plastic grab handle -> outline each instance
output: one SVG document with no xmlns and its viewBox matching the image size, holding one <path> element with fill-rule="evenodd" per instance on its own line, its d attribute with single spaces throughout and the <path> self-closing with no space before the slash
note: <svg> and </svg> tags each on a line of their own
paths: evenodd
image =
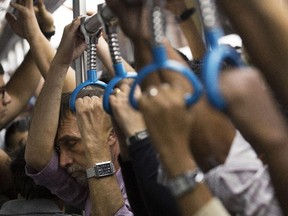
<svg viewBox="0 0 288 216">
<path fill-rule="evenodd" d="M 154 72 L 155 72 L 160 69 L 167 69 L 167 70 L 179 73 L 186 77 L 193 87 L 193 93 L 189 94 L 185 94 L 184 98 L 187 106 L 190 106 L 197 102 L 200 97 L 201 97 L 203 90 L 202 84 L 201 83 L 196 76 L 191 70 L 191 69 L 180 63 L 176 61 L 172 60 L 167 60 L 166 53 L 166 49 L 162 46 L 161 46 L 153 48 L 154 63 L 148 65 L 139 71 L 137 78 L 136 78 L 131 87 L 131 89 L 129 95 L 129 99 L 130 103 L 133 108 L 138 109 L 138 105 L 136 100 L 134 96 L 136 87 L 143 81 L 145 77 Z"/>
<path fill-rule="evenodd" d="M 112 111 L 109 100 L 109 97 L 113 92 L 114 87 L 121 81 L 124 79 L 126 79 L 130 78 L 134 79 L 137 77 L 137 73 L 135 72 L 126 72 L 122 63 L 119 63 L 114 65 L 114 69 L 116 74 L 116 76 L 110 81 L 105 89 L 103 99 L 103 107 L 106 112 L 111 115 L 112 113 Z"/>
<path fill-rule="evenodd" d="M 78 93 L 84 88 L 90 85 L 95 85 L 100 87 L 104 89 L 106 88 L 107 84 L 103 82 L 98 80 L 97 77 L 97 71 L 95 70 L 88 70 L 87 73 L 88 79 L 84 82 L 81 83 L 75 88 L 70 97 L 69 102 L 70 109 L 75 113 L 76 111 L 75 103 L 77 98 Z"/>
<path fill-rule="evenodd" d="M 220 110 L 224 110 L 227 106 L 227 105 L 219 89 L 219 77 L 224 61 L 232 65 L 240 67 L 245 66 L 245 65 L 241 58 L 240 54 L 235 51 L 234 49 L 229 47 L 225 45 L 220 46 L 216 47 L 205 56 L 204 61 L 202 72 L 204 85 L 205 85 L 206 89 L 207 98 L 211 105 Z"/>
</svg>

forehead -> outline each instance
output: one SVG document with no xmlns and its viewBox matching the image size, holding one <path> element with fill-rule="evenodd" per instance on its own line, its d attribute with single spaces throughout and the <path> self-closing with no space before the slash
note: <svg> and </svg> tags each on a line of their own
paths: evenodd
<svg viewBox="0 0 288 216">
<path fill-rule="evenodd" d="M 67 116 L 60 122 L 59 123 L 56 139 L 56 142 L 58 142 L 64 139 L 68 139 L 70 136 L 72 140 L 73 136 L 74 138 L 78 137 L 79 138 L 81 137 L 80 134 L 77 123 L 77 119 L 75 115 L 71 114 L 67 114 Z"/>
</svg>

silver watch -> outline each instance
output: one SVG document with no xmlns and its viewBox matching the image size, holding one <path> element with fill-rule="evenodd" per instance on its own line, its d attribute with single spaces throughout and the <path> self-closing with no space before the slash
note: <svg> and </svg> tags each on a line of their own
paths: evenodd
<svg viewBox="0 0 288 216">
<path fill-rule="evenodd" d="M 86 168 L 86 172 L 87 178 L 91 178 L 94 177 L 99 178 L 112 175 L 115 173 L 115 169 L 113 163 L 110 161 L 105 161 L 107 162 L 96 163 L 95 166 L 87 169 Z"/>
<path fill-rule="evenodd" d="M 168 180 L 167 185 L 175 197 L 180 197 L 186 193 L 193 190 L 198 184 L 204 181 L 204 175 L 201 170 L 197 168 L 197 169 L 191 171 L 191 170 L 188 171 L 172 179 Z"/>
</svg>

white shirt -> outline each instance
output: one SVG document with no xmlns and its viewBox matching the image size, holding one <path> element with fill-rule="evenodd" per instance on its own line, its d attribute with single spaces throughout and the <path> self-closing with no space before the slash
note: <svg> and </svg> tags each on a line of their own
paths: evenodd
<svg viewBox="0 0 288 216">
<path fill-rule="evenodd" d="M 205 174 L 205 180 L 212 192 L 219 198 L 230 213 L 234 215 L 249 216 L 278 216 L 283 215 L 280 208 L 277 200 L 275 196 L 274 191 L 269 174 L 267 166 L 262 164 L 262 160 L 258 159 L 256 154 L 250 145 L 242 136 L 239 132 L 237 132 L 232 144 L 230 151 L 225 163 L 216 167 Z"/>
</svg>

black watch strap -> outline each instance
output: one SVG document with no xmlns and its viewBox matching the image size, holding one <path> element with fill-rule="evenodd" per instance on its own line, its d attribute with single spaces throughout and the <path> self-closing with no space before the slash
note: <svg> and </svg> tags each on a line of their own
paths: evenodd
<svg viewBox="0 0 288 216">
<path fill-rule="evenodd" d="M 126 139 L 126 143 L 128 147 L 129 146 L 132 144 L 145 139 L 149 137 L 149 134 L 147 130 L 142 130 L 144 131 L 140 131 L 136 133 L 134 133 L 136 134 Z"/>
</svg>

